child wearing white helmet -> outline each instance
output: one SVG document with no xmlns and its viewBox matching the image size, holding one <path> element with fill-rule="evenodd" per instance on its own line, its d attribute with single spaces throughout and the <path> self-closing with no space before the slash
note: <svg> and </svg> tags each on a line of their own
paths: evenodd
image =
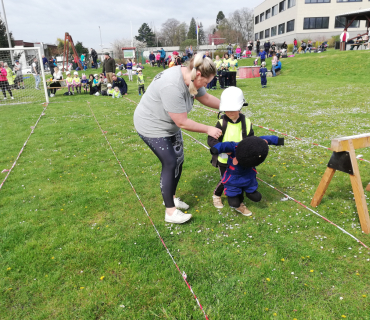
<svg viewBox="0 0 370 320">
<path fill-rule="evenodd" d="M 259 72 L 261 80 L 261 84 L 262 88 L 266 88 L 267 82 L 267 72 L 266 63 L 267 62 L 263 61 L 260 69 Z"/>
<path fill-rule="evenodd" d="M 251 121 L 243 115 L 240 111 L 242 107 L 248 105 L 245 101 L 243 93 L 241 89 L 236 87 L 232 87 L 225 89 L 221 96 L 219 111 L 226 113 L 216 122 L 216 128 L 221 129 L 222 133 L 218 140 L 208 135 L 208 145 L 212 147 L 220 142 L 239 142 L 244 138 L 248 136 L 253 136 L 254 134 Z M 221 182 L 228 165 L 227 166 L 228 154 L 220 154 L 218 157 L 214 155 L 211 162 L 213 166 L 218 167 L 220 175 L 220 180 L 214 191 L 213 200 L 214 207 L 221 209 L 223 207 L 221 196 L 224 190 L 224 186 Z M 251 215 L 251 212 L 243 204 L 238 208 L 236 210 L 246 216 Z"/>
<path fill-rule="evenodd" d="M 107 88 L 108 88 L 107 91 L 107 95 L 109 96 L 113 96 L 114 92 L 114 89 L 112 88 L 112 84 L 108 83 Z"/>
<path fill-rule="evenodd" d="M 239 142 L 253 139 L 262 140 L 256 137 L 251 138 L 254 134 L 251 121 L 240 112 L 241 108 L 248 105 L 245 101 L 242 90 L 236 87 L 231 87 L 222 92 L 219 110 L 225 113 L 217 123 L 216 128 L 222 129 L 222 134 L 217 140 L 208 135 L 208 145 L 210 146 L 212 155 L 212 164 L 219 168 L 221 179 L 214 191 L 213 200 L 214 206 L 219 209 L 223 208 L 221 197 L 223 190 L 228 198 L 229 205 L 237 211 L 245 216 L 249 216 L 253 213 L 243 204 L 243 193 L 245 193 L 248 199 L 257 202 L 261 200 L 261 194 L 256 190 L 259 183 L 256 183 L 255 174 L 250 170 L 249 170 L 253 177 L 239 177 L 238 179 L 230 180 L 230 175 L 237 174 L 237 169 L 238 161 L 233 160 L 234 155 L 230 155 L 226 153 L 212 152 L 215 148 L 219 150 L 225 150 L 223 145 L 238 144 Z M 264 136 L 260 138 L 263 138 L 267 144 L 284 145 L 284 138 L 279 138 L 275 136 Z M 247 149 L 246 155 L 251 154 L 257 150 L 251 150 Z M 258 164 L 253 164 L 252 167 L 256 166 Z M 237 160 L 237 154 L 235 160 Z"/>
<path fill-rule="evenodd" d="M 69 70 L 68 72 L 67 70 L 66 75 L 66 82 L 68 90 L 68 94 L 70 95 L 74 94 L 74 86 L 73 79 Z M 71 86 L 72 88 L 72 93 L 70 90 Z"/>
<path fill-rule="evenodd" d="M 73 82 L 75 88 L 76 86 L 76 91 L 78 94 L 78 90 L 80 94 L 81 92 L 81 80 L 77 71 L 76 72 L 75 70 L 74 75 Z M 74 88 L 73 89 L 74 91 Z"/>
</svg>

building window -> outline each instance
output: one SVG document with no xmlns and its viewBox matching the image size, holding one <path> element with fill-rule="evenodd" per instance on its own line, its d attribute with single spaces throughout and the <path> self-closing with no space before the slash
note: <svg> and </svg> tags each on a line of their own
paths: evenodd
<svg viewBox="0 0 370 320">
<path fill-rule="evenodd" d="M 255 16 L 255 25 L 259 23 L 259 16 L 257 16 L 259 15 Z"/>
<path fill-rule="evenodd" d="M 271 30 L 271 37 L 276 36 L 277 29 L 276 25 L 275 27 L 272 27 Z"/>
<path fill-rule="evenodd" d="M 269 10 L 266 10 L 265 15 L 266 19 L 269 19 L 271 16 L 271 9 L 267 9 Z"/>
<path fill-rule="evenodd" d="M 259 38 L 260 40 L 264 38 L 263 36 L 264 32 L 262 30 L 259 34 Z"/>
<path fill-rule="evenodd" d="M 303 29 L 327 29 L 329 26 L 329 17 L 315 17 L 313 18 L 304 18 L 304 24 Z"/>
<path fill-rule="evenodd" d="M 306 5 L 307 4 L 312 3 L 329 3 L 332 1 L 330 0 L 305 0 Z"/>
<path fill-rule="evenodd" d="M 294 19 L 287 22 L 287 32 L 295 31 L 294 30 L 294 24 L 295 20 Z"/>
<path fill-rule="evenodd" d="M 278 5 L 276 5 L 272 7 L 272 16 L 273 16 L 277 15 L 278 11 Z"/>
<path fill-rule="evenodd" d="M 288 8 L 290 8 L 296 5 L 296 0 L 288 0 Z"/>
<path fill-rule="evenodd" d="M 258 33 L 255 33 L 255 41 L 259 40 L 258 39 Z"/>
<path fill-rule="evenodd" d="M 267 29 L 265 31 L 265 38 L 269 38 L 270 36 L 270 31 L 271 30 Z"/>
<path fill-rule="evenodd" d="M 279 12 L 285 11 L 285 2 L 287 1 L 283 0 L 285 1 L 281 1 L 279 4 Z"/>
<path fill-rule="evenodd" d="M 260 16 L 260 22 L 264 21 L 264 13 L 261 13 Z"/>
<path fill-rule="evenodd" d="M 285 32 L 285 23 L 281 24 L 278 26 L 278 34 L 281 35 L 279 34 L 284 34 Z"/>
<path fill-rule="evenodd" d="M 344 17 L 340 17 L 336 16 L 335 19 L 335 28 L 342 28 L 342 29 L 346 27 L 346 18 Z M 354 20 L 348 28 L 359 28 L 360 26 L 360 20 Z"/>
<path fill-rule="evenodd" d="M 362 0 L 337 0 L 337 2 L 362 2 Z"/>
</svg>

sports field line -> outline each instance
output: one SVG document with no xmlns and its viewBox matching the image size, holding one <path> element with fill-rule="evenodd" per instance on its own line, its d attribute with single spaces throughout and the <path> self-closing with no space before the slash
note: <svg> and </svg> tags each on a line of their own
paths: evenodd
<svg viewBox="0 0 370 320">
<path fill-rule="evenodd" d="M 31 131 L 28 137 L 20 150 L 17 157 L 13 163 L 10 169 L 5 169 L 1 172 L 8 172 L 4 179 L 0 185 L 0 192 L 5 182 L 9 176 L 15 166 L 17 162 L 24 150 L 29 140 L 41 118 L 41 117 L 45 115 L 45 112 L 48 106 L 48 103 L 44 103 L 43 106 L 45 106 L 45 107 L 37 120 L 34 126 L 31 126 Z"/>
<path fill-rule="evenodd" d="M 208 318 L 203 308 L 193 290 L 191 286 L 187 280 L 187 276 L 185 271 L 181 272 L 180 268 L 174 259 L 155 225 L 150 216 L 148 212 L 140 198 L 133 185 L 122 165 L 117 156 L 108 139 L 106 135 L 107 131 L 104 131 L 100 125 L 90 105 L 90 102 L 87 103 L 93 116 L 98 126 L 102 133 L 118 163 L 121 169 L 129 183 L 144 211 L 149 219 L 154 229 L 167 252 L 175 266 L 192 294 L 202 312 L 203 312 L 204 318 L 208 320 Z M 133 102 L 132 100 L 129 101 Z"/>
</svg>

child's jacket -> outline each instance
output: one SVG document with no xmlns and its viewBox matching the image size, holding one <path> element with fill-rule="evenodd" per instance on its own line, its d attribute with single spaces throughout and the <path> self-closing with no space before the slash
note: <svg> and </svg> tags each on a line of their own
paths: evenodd
<svg viewBox="0 0 370 320">
<path fill-rule="evenodd" d="M 267 68 L 263 67 L 264 68 L 260 68 L 259 73 L 261 78 L 263 78 L 267 76 Z"/>
<path fill-rule="evenodd" d="M 258 185 L 256 182 L 256 171 L 254 167 L 244 167 L 240 165 L 234 165 L 233 160 L 236 155 L 236 149 L 239 143 L 233 142 L 222 142 L 215 145 L 211 148 L 211 154 L 231 153 L 228 157 L 228 162 L 227 160 L 228 167 L 223 177 L 222 182 L 227 188 L 227 184 L 228 185 L 236 187 L 243 188 L 250 186 L 256 186 L 254 190 L 250 190 L 250 192 L 254 192 L 257 189 Z M 260 136 L 260 138 L 268 141 L 268 144 L 278 145 L 280 139 L 276 136 Z"/>
</svg>

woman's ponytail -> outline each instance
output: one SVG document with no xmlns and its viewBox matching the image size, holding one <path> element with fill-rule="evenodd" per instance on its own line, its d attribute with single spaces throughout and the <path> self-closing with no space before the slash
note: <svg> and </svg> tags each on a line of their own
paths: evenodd
<svg viewBox="0 0 370 320">
<path fill-rule="evenodd" d="M 216 67 L 212 60 L 201 53 L 198 52 L 195 56 L 191 59 L 189 67 L 191 72 L 191 81 L 189 87 L 189 91 L 191 95 L 195 96 L 198 92 L 198 91 L 194 85 L 194 79 L 195 81 L 197 71 L 200 71 L 202 77 L 206 77 L 207 78 L 211 76 L 211 75 L 215 75 L 217 71 Z"/>
</svg>

